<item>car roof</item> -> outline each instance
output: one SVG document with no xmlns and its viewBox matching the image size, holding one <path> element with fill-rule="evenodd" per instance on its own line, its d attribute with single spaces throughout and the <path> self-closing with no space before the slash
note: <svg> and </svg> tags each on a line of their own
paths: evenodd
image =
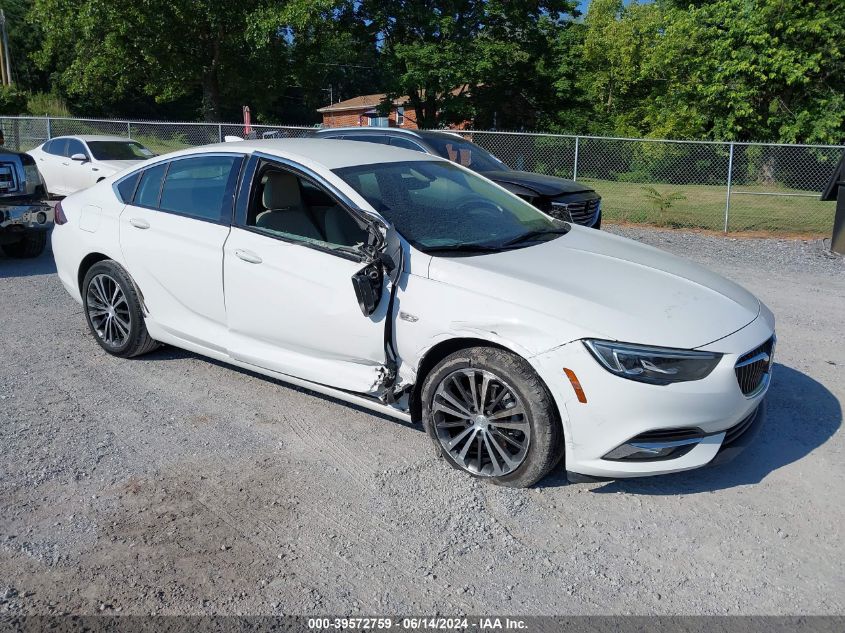
<svg viewBox="0 0 845 633">
<path fill-rule="evenodd" d="M 398 128 L 366 127 L 360 127 L 351 126 L 347 127 L 327 128 L 322 129 L 317 132 L 317 136 L 326 136 L 348 134 L 353 133 L 367 135 L 405 136 L 425 139 L 430 138 L 449 139 L 462 138 L 457 131 L 443 130 L 422 130 Z"/>
<path fill-rule="evenodd" d="M 86 142 L 93 141 L 131 141 L 134 139 L 113 135 L 64 135 L 53 137 L 47 141 L 61 139 L 78 139 Z"/>
<path fill-rule="evenodd" d="M 298 162 L 312 161 L 330 169 L 387 162 L 419 161 L 428 160 L 444 160 L 438 157 L 387 145 L 368 144 L 364 148 L 361 144 L 332 139 L 261 139 L 219 143 L 191 148 L 158 157 L 156 161 L 205 153 L 226 152 L 236 151 L 246 153 L 260 152 L 281 158 L 287 158 Z"/>
</svg>

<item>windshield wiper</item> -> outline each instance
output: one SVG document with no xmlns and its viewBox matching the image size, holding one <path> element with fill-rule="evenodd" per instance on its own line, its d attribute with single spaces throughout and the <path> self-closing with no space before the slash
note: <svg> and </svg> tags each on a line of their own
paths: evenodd
<svg viewBox="0 0 845 633">
<path fill-rule="evenodd" d="M 487 253 L 498 252 L 506 248 L 502 245 L 489 245 L 466 243 L 457 243 L 432 247 L 425 247 L 424 250 L 427 254 L 453 252 L 470 252 Z"/>
<path fill-rule="evenodd" d="M 568 233 L 570 229 L 568 226 L 566 227 L 541 229 L 529 231 L 503 243 L 502 246 L 506 247 L 530 241 L 545 235 L 550 235 L 554 234 L 561 235 Z"/>
</svg>

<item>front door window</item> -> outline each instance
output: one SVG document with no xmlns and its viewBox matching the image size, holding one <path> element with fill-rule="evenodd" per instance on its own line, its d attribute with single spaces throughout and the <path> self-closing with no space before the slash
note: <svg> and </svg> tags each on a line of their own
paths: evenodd
<svg viewBox="0 0 845 633">
<path fill-rule="evenodd" d="M 246 226 L 269 235 L 295 241 L 299 241 L 339 250 L 359 249 L 367 242 L 368 231 L 325 190 L 310 180 L 292 172 L 268 164 L 259 174 L 256 191 L 246 217 Z"/>
</svg>

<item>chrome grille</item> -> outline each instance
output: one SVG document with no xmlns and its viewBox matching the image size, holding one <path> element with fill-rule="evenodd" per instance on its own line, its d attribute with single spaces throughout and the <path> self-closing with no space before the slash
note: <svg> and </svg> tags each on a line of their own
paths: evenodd
<svg viewBox="0 0 845 633">
<path fill-rule="evenodd" d="M 14 164 L 10 163 L 0 163 L 0 193 L 5 193 L 17 190 L 16 172 Z"/>
<path fill-rule="evenodd" d="M 760 346 L 748 352 L 739 358 L 735 366 L 735 372 L 739 386 L 744 395 L 752 396 L 765 387 L 770 373 L 775 338 L 773 337 Z"/>
<path fill-rule="evenodd" d="M 552 201 L 550 215 L 557 218 L 573 222 L 581 225 L 590 226 L 595 222 L 595 219 L 600 207 L 601 198 L 575 201 L 572 202 Z"/>
</svg>

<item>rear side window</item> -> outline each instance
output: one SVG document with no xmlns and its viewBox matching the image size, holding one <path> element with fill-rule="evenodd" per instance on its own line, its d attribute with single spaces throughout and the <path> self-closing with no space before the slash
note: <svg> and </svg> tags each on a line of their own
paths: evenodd
<svg viewBox="0 0 845 633">
<path fill-rule="evenodd" d="M 142 173 L 138 172 L 125 178 L 120 182 L 118 183 L 116 187 L 120 200 L 125 203 L 131 202 L 131 201 L 141 174 Z"/>
<path fill-rule="evenodd" d="M 55 139 L 48 142 L 44 147 L 45 152 L 53 155 L 64 156 L 65 148 L 67 144 L 67 139 L 62 138 L 60 139 Z"/>
<path fill-rule="evenodd" d="M 231 214 L 235 181 L 237 177 L 236 165 L 240 166 L 241 156 L 207 156 L 173 161 L 167 173 L 161 195 L 160 209 L 193 218 L 220 222 L 226 209 Z"/>
<path fill-rule="evenodd" d="M 167 163 L 161 163 L 143 171 L 134 200 L 135 205 L 154 208 L 158 208 L 159 195 L 163 178 L 167 167 Z"/>
</svg>

